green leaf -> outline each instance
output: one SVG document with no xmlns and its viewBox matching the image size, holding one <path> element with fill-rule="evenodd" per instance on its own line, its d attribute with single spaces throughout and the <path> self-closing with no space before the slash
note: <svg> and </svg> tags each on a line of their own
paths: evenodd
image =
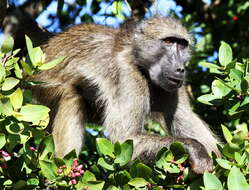
<svg viewBox="0 0 249 190">
<path fill-rule="evenodd" d="M 4 114 L 4 115 L 8 116 L 12 115 L 13 111 L 12 105 L 9 98 L 0 98 L 0 113 Z"/>
<path fill-rule="evenodd" d="M 49 180 L 53 181 L 56 180 L 56 174 L 53 170 L 53 164 L 51 162 L 40 160 L 39 162 L 41 169 L 42 174 Z"/>
<path fill-rule="evenodd" d="M 6 143 L 6 138 L 4 133 L 0 133 L 0 149 L 2 149 Z"/>
<path fill-rule="evenodd" d="M 55 149 L 54 144 L 53 138 L 52 135 L 48 135 L 50 136 L 46 136 L 43 140 L 41 144 L 41 147 L 45 147 L 44 148 L 41 152 L 41 154 L 39 158 L 40 160 L 44 160 L 46 159 L 48 154 L 51 153 L 53 153 Z"/>
<path fill-rule="evenodd" d="M 218 100 L 218 98 L 221 99 L 226 96 L 231 92 L 231 89 L 225 85 L 223 81 L 219 80 L 214 80 L 212 83 L 212 91 L 215 97 L 217 97 Z"/>
<path fill-rule="evenodd" d="M 137 188 L 146 186 L 148 183 L 145 179 L 141 178 L 135 178 L 131 179 L 128 183 L 128 184 Z"/>
<path fill-rule="evenodd" d="M 30 55 L 32 54 L 33 46 L 31 39 L 26 35 L 25 34 L 25 39 L 28 52 L 29 56 Z"/>
<path fill-rule="evenodd" d="M 214 175 L 210 173 L 206 172 L 205 172 L 203 177 L 204 183 L 206 190 L 223 190 L 222 184 L 221 183 L 219 179 Z"/>
<path fill-rule="evenodd" d="M 152 176 L 152 172 L 153 172 L 151 168 L 146 165 L 142 163 L 136 163 L 131 166 L 133 167 L 130 167 L 130 172 L 133 178 L 134 177 L 139 177 L 143 178 L 147 180 L 150 180 L 148 179 Z"/>
<path fill-rule="evenodd" d="M 218 58 L 219 56 L 219 61 L 222 66 L 225 66 L 229 64 L 232 60 L 232 50 L 229 44 L 226 43 L 222 41 L 219 49 L 219 53 L 217 54 L 219 54 Z"/>
<path fill-rule="evenodd" d="M 22 60 L 20 61 L 22 66 L 24 70 L 28 75 L 32 75 L 33 73 L 32 67 L 26 62 Z"/>
<path fill-rule="evenodd" d="M 232 163 L 230 161 L 218 158 L 216 160 L 217 162 L 222 168 L 230 170 L 231 169 L 231 165 Z"/>
<path fill-rule="evenodd" d="M 244 161 L 242 157 L 239 152 L 235 152 L 234 154 L 234 158 L 239 165 L 243 165 L 244 164 L 243 160 Z"/>
<path fill-rule="evenodd" d="M 23 78 L 22 74 L 22 70 L 20 68 L 18 63 L 16 63 L 14 67 L 15 71 L 14 69 L 14 72 L 17 78 L 22 79 Z"/>
<path fill-rule="evenodd" d="M 19 189 L 24 189 L 25 188 L 27 183 L 25 182 L 27 181 L 22 180 L 18 180 L 14 185 L 13 183 L 13 188 L 14 190 Z"/>
<path fill-rule="evenodd" d="M 38 186 L 39 184 L 39 179 L 35 178 L 31 178 L 27 180 L 27 185 L 29 185 Z"/>
<path fill-rule="evenodd" d="M 222 129 L 223 133 L 223 134 L 225 138 L 228 143 L 232 143 L 231 142 L 233 138 L 232 134 L 231 133 L 225 126 L 221 124 Z"/>
<path fill-rule="evenodd" d="M 41 70 L 46 70 L 50 69 L 54 67 L 65 59 L 65 56 L 60 56 L 60 57 L 54 60 L 44 64 L 39 67 L 37 67 Z"/>
<path fill-rule="evenodd" d="M 108 170 L 113 171 L 114 171 L 114 169 L 113 165 L 107 163 L 104 159 L 104 157 L 103 159 L 102 157 L 98 159 L 98 165 L 99 165 Z"/>
<path fill-rule="evenodd" d="M 113 8 L 114 6 L 113 11 L 113 12 L 117 18 L 122 19 L 123 21 L 124 17 L 122 13 L 122 9 L 123 1 L 122 0 L 118 0 L 113 2 Z"/>
<path fill-rule="evenodd" d="M 120 190 L 120 189 L 112 185 L 110 186 L 109 186 L 107 190 Z"/>
<path fill-rule="evenodd" d="M 207 94 L 203 95 L 197 98 L 198 101 L 204 104 L 211 105 L 215 104 L 214 103 L 219 101 L 219 99 L 215 96 L 212 94 Z"/>
<path fill-rule="evenodd" d="M 85 183 L 87 183 L 89 181 L 96 181 L 96 177 L 95 176 L 92 172 L 88 171 L 87 170 L 84 174 L 83 179 L 82 177 L 82 182 Z"/>
<path fill-rule="evenodd" d="M 5 127 L 8 132 L 8 133 L 13 134 L 21 134 L 23 131 L 25 127 L 24 127 L 23 123 L 20 123 L 16 122 L 11 124 L 5 126 Z"/>
<path fill-rule="evenodd" d="M 104 186 L 105 182 L 103 181 L 91 181 L 87 183 L 86 186 L 87 186 L 89 190 L 102 190 Z"/>
<path fill-rule="evenodd" d="M 0 82 L 1 84 L 4 79 L 5 79 L 6 75 L 5 69 L 1 63 L 0 64 Z"/>
<path fill-rule="evenodd" d="M 38 66 L 43 63 L 44 59 L 44 55 L 40 47 L 35 47 L 37 48 L 33 48 L 32 51 L 31 55 L 29 55 L 30 57 L 30 61 L 31 59 L 32 64 L 34 67 Z"/>
<path fill-rule="evenodd" d="M 15 108 L 13 109 L 20 109 L 22 105 L 23 101 L 23 94 L 21 89 L 19 88 L 17 88 L 16 91 L 9 96 L 11 102 L 13 107 Z"/>
<path fill-rule="evenodd" d="M 6 78 L 2 86 L 2 90 L 5 91 L 7 91 L 13 89 L 20 81 L 21 80 L 11 77 L 7 77 L 9 78 Z"/>
<path fill-rule="evenodd" d="M 241 101 L 236 99 L 232 100 L 231 100 L 225 105 L 228 111 L 228 113 L 231 117 L 232 116 L 240 112 L 239 108 L 240 108 Z"/>
<path fill-rule="evenodd" d="M 217 69 L 221 69 L 223 68 L 215 64 L 206 62 L 205 61 L 201 61 L 203 62 L 198 63 L 198 65 L 203 67 Z"/>
<path fill-rule="evenodd" d="M 7 53 L 11 52 L 14 46 L 14 42 L 13 38 L 9 35 L 5 36 L 3 43 L 1 47 L 1 52 L 3 53 Z"/>
<path fill-rule="evenodd" d="M 229 173 L 227 181 L 228 190 L 249 190 L 249 184 L 247 182 L 245 177 L 241 171 L 235 166 L 233 166 Z"/>
<path fill-rule="evenodd" d="M 97 138 L 96 140 L 97 146 L 97 150 L 98 148 L 99 152 L 105 155 L 107 155 L 111 157 L 111 158 L 115 158 L 115 155 L 113 154 L 114 152 L 114 145 L 108 140 L 104 138 Z"/>
<path fill-rule="evenodd" d="M 176 141 L 172 143 L 171 142 L 170 149 L 174 156 L 178 156 L 178 157 L 180 156 L 181 157 L 186 154 L 185 148 L 184 147 L 182 143 L 177 141 Z"/>
<path fill-rule="evenodd" d="M 114 162 L 120 164 L 120 166 L 124 166 L 125 165 L 131 160 L 133 152 L 133 142 L 132 140 L 128 140 L 126 141 L 120 145 L 119 144 L 120 148 L 120 151 L 121 152 L 117 151 L 117 147 L 115 143 L 115 150 L 116 158 Z"/>
<path fill-rule="evenodd" d="M 239 82 L 240 82 L 243 76 L 243 72 L 242 72 L 239 70 L 235 69 L 231 69 L 229 75 L 230 79 L 235 80 Z"/>
<path fill-rule="evenodd" d="M 25 35 L 26 44 L 28 52 L 29 57 L 31 62 L 34 67 L 39 66 L 39 64 L 43 63 L 44 59 L 45 61 L 45 56 L 43 52 L 40 47 L 37 47 L 33 48 L 33 46 L 32 42 L 29 37 Z M 27 73 L 26 69 L 25 70 Z"/>
<path fill-rule="evenodd" d="M 20 111 L 19 115 L 17 115 L 17 117 L 20 121 L 21 120 L 29 122 L 38 122 L 43 120 L 47 117 L 50 110 L 48 107 L 41 105 L 25 105 L 24 107 L 23 105 Z"/>
</svg>

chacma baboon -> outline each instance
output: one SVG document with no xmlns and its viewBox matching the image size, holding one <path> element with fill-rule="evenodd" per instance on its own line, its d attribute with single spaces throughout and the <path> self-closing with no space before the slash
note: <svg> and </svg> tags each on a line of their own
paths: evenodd
<svg viewBox="0 0 249 190">
<path fill-rule="evenodd" d="M 135 24 L 125 24 L 119 30 L 93 24 L 82 24 L 71 28 L 49 39 L 43 46 L 48 61 L 58 56 L 66 56 L 65 60 L 54 68 L 31 77 L 30 80 L 47 82 L 42 85 L 33 87 L 33 93 L 40 102 L 51 107 L 53 111 L 52 120 L 53 134 L 57 156 L 63 156 L 75 148 L 78 154 L 83 144 L 83 126 L 88 120 L 86 107 L 86 102 L 94 103 L 98 107 L 103 108 L 103 124 L 111 141 L 124 141 L 132 138 L 134 145 L 134 158 L 152 159 L 159 149 L 177 140 L 183 143 L 190 156 L 191 165 L 195 172 L 200 173 L 212 169 L 212 161 L 207 153 L 213 152 L 220 154 L 216 146 L 217 140 L 205 124 L 191 109 L 185 89 L 181 87 L 184 80 L 185 72 L 184 66 L 190 58 L 190 51 L 192 44 L 192 39 L 187 30 L 175 19 L 156 16 Z M 163 137 L 146 134 L 143 129 L 145 117 L 150 111 L 162 112 L 173 137 Z"/>
</svg>

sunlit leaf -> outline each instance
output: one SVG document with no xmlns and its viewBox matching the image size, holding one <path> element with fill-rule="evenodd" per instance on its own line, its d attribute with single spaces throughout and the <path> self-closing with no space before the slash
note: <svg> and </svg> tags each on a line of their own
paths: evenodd
<svg viewBox="0 0 249 190">
<path fill-rule="evenodd" d="M 249 190 L 249 185 L 246 180 L 246 179 L 241 171 L 235 166 L 233 166 L 229 173 L 227 180 L 227 182 L 228 190 Z"/>
<path fill-rule="evenodd" d="M 216 160 L 217 162 L 222 168 L 230 170 L 231 168 L 231 162 L 230 161 L 218 158 Z"/>
<path fill-rule="evenodd" d="M 128 183 L 128 184 L 137 188 L 146 186 L 148 183 L 145 179 L 141 178 L 135 178 L 131 179 Z"/>
<path fill-rule="evenodd" d="M 214 96 L 221 99 L 222 98 L 229 94 L 231 92 L 231 88 L 230 88 L 224 84 L 225 83 L 220 80 L 214 80 L 212 83 L 212 91 Z"/>
<path fill-rule="evenodd" d="M 104 138 L 98 138 L 96 139 L 97 147 L 100 152 L 101 153 L 105 155 L 107 155 L 113 158 L 115 157 L 114 154 L 114 145 L 108 140 Z"/>
<path fill-rule="evenodd" d="M 1 48 L 1 52 L 6 53 L 7 53 L 11 52 L 14 46 L 14 42 L 13 38 L 9 35 L 6 35 L 2 44 Z"/>
<path fill-rule="evenodd" d="M 103 158 L 99 158 L 98 162 L 98 166 L 99 165 L 104 168 L 111 171 L 114 171 L 114 169 L 113 165 L 107 163 Z"/>
<path fill-rule="evenodd" d="M 2 149 L 6 143 L 6 138 L 4 133 L 0 133 L 0 149 Z"/>
<path fill-rule="evenodd" d="M 232 50 L 229 44 L 226 43 L 222 41 L 219 49 L 219 61 L 222 66 L 225 66 L 229 64 L 232 60 Z"/>
<path fill-rule="evenodd" d="M 2 90 L 5 91 L 7 91 L 13 89 L 20 81 L 21 80 L 11 77 L 7 77 L 9 78 L 6 78 L 2 86 Z"/>
<path fill-rule="evenodd" d="M 22 107 L 19 114 L 21 115 L 17 115 L 17 117 L 20 121 L 21 120 L 29 122 L 37 122 L 46 119 L 47 116 L 50 110 L 48 107 L 41 105 L 24 105 L 26 106 L 22 106 Z"/>
<path fill-rule="evenodd" d="M 215 64 L 207 62 L 201 61 L 203 62 L 198 63 L 198 65 L 203 67 L 210 68 L 221 69 L 223 68 Z"/>
<path fill-rule="evenodd" d="M 223 134 L 225 138 L 228 143 L 231 143 L 233 137 L 230 131 L 223 125 L 221 125 L 223 133 Z"/>
<path fill-rule="evenodd" d="M 6 75 L 5 69 L 1 63 L 0 65 L 0 83 L 5 79 Z"/>
<path fill-rule="evenodd" d="M 132 140 L 128 140 L 126 141 L 120 145 L 120 151 L 121 152 L 117 153 L 116 148 L 117 147 L 115 143 L 115 150 L 116 158 L 114 162 L 120 164 L 120 166 L 124 166 L 126 164 L 131 160 L 133 152 L 133 142 Z"/>
<path fill-rule="evenodd" d="M 13 111 L 12 105 L 9 98 L 1 98 L 0 101 L 0 113 L 1 113 L 7 116 L 12 115 Z"/>
<path fill-rule="evenodd" d="M 204 181 L 204 183 L 206 190 L 223 190 L 222 184 L 221 183 L 219 179 L 214 175 L 210 173 L 206 172 L 205 172 L 203 177 Z"/>
<path fill-rule="evenodd" d="M 39 67 L 37 67 L 41 70 L 46 70 L 50 69 L 54 67 L 65 59 L 65 56 L 62 56 L 54 60 L 44 64 Z"/>
<path fill-rule="evenodd" d="M 13 109 L 17 109 L 21 108 L 23 101 L 23 94 L 21 89 L 19 88 L 17 88 L 16 91 L 13 92 L 9 97 L 13 107 L 15 108 Z"/>
</svg>

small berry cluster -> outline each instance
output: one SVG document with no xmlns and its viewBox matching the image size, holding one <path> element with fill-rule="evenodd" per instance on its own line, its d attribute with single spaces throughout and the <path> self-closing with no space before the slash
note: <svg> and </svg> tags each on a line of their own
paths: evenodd
<svg viewBox="0 0 249 190">
<path fill-rule="evenodd" d="M 170 163 L 175 164 L 177 165 L 181 172 L 185 172 L 183 171 L 187 168 L 184 167 L 184 163 L 182 164 L 177 164 L 175 160 L 171 160 Z M 176 182 L 177 184 L 181 184 L 179 183 L 184 184 L 184 176 L 183 175 L 179 175 L 178 177 L 177 175 Z"/>
<path fill-rule="evenodd" d="M 7 169 L 8 168 L 7 161 L 11 160 L 12 157 L 11 156 L 8 152 L 1 150 L 0 151 L 1 155 L 0 162 L 0 167 L 4 169 Z"/>
<path fill-rule="evenodd" d="M 83 175 L 85 171 L 83 169 L 83 165 L 78 163 L 78 159 L 75 159 L 73 162 L 72 166 L 68 174 L 65 175 L 64 172 L 64 171 L 66 168 L 66 166 L 64 165 L 60 166 L 58 170 L 57 171 L 58 174 L 63 174 L 66 176 L 70 178 L 69 185 L 76 185 L 77 183 L 77 177 L 79 177 Z"/>
</svg>

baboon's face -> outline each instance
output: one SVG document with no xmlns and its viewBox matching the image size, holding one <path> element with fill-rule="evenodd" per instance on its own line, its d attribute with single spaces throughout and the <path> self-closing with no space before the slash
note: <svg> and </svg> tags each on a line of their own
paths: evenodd
<svg viewBox="0 0 249 190">
<path fill-rule="evenodd" d="M 156 19 L 150 19 L 146 22 L 142 23 L 138 26 L 134 35 L 134 54 L 137 60 L 137 64 L 147 72 L 152 82 L 161 87 L 167 91 L 174 91 L 178 89 L 183 83 L 185 75 L 185 66 L 186 62 L 190 59 L 190 51 L 191 37 L 188 33 L 186 29 L 177 20 L 170 18 L 163 18 L 161 17 Z"/>
<path fill-rule="evenodd" d="M 189 49 L 189 44 L 187 40 L 180 37 L 171 36 L 161 39 L 151 39 L 143 42 L 141 46 L 136 48 L 136 56 L 138 59 L 138 64 L 145 68 L 148 72 L 150 78 L 152 82 L 161 87 L 167 91 L 174 91 L 178 89 L 183 83 L 185 76 L 185 63 L 189 60 L 190 56 Z"/>
</svg>

